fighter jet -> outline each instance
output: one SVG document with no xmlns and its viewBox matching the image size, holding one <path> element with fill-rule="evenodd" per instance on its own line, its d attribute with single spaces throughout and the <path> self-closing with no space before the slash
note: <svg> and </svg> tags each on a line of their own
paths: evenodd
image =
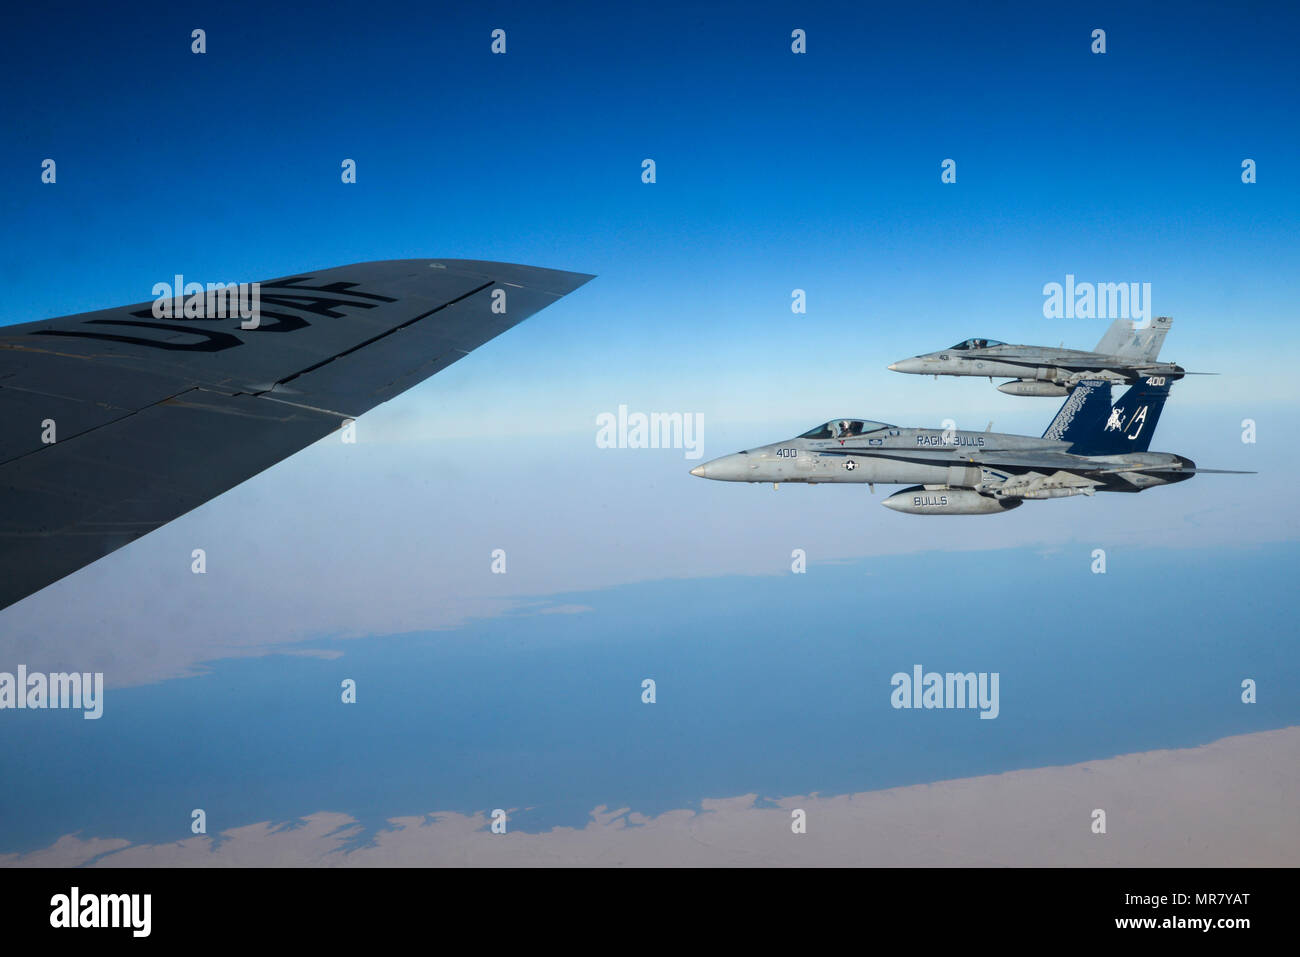
<svg viewBox="0 0 1300 957">
<path fill-rule="evenodd" d="M 1188 374 L 1178 364 L 1155 361 L 1173 320 L 1168 317 L 1155 317 L 1146 327 L 1137 327 L 1131 320 L 1119 319 L 1112 324 L 1093 352 L 1037 346 L 1013 345 L 991 339 L 976 338 L 968 339 L 945 350 L 901 360 L 888 366 L 890 370 L 904 373 L 966 376 L 1015 377 L 997 387 L 1003 393 L 1025 396 L 1065 396 L 1082 381 L 1100 379 L 1119 384 L 1134 384 L 1141 378 L 1151 376 L 1163 377 L 1172 382 Z"/>
<path fill-rule="evenodd" d="M 493 338 L 586 283 L 591 275 L 498 262 L 415 259 L 370 262 L 306 272 L 259 283 L 261 309 L 252 323 L 227 308 L 227 284 L 184 284 L 177 276 L 175 310 L 170 299 L 0 328 L 0 609 L 138 538 L 350 423 L 356 417 L 449 366 Z"/>
<path fill-rule="evenodd" d="M 911 484 L 881 503 L 903 513 L 930 515 L 997 514 L 1020 506 L 1024 501 L 1109 492 L 1134 492 L 1184 481 L 1197 472 L 1225 472 L 1201 468 L 1182 455 L 1147 451 L 1171 386 L 1168 377 L 1150 376 L 1133 386 L 1112 406 L 1110 382 L 1097 379 L 1082 380 L 1066 400 L 1041 438 L 1010 434 L 902 427 L 865 419 L 836 419 L 793 438 L 715 459 L 690 470 L 692 475 L 726 482 Z"/>
</svg>

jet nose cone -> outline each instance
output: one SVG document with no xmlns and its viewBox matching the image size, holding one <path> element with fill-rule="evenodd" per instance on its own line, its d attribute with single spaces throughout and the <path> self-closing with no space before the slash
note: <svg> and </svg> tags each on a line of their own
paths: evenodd
<svg viewBox="0 0 1300 957">
<path fill-rule="evenodd" d="M 715 481 L 736 481 L 749 480 L 750 476 L 749 468 L 750 462 L 750 456 L 744 452 L 723 456 L 703 463 L 690 470 L 692 475 Z"/>
<path fill-rule="evenodd" d="M 926 363 L 921 356 L 909 358 L 901 359 L 889 365 L 888 370 L 903 373 L 918 373 L 924 371 Z"/>
</svg>

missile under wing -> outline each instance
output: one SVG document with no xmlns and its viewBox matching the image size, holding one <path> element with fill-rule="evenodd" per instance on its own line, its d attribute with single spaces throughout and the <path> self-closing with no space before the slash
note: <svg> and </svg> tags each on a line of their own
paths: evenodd
<svg viewBox="0 0 1300 957">
<path fill-rule="evenodd" d="M 352 419 L 436 373 L 593 278 L 585 274 L 496 262 L 444 259 L 379 261 L 306 272 L 260 283 L 260 312 L 254 324 L 219 308 L 213 318 L 191 317 L 148 303 L 0 328 L 0 609 L 172 520 L 327 435 Z"/>
</svg>

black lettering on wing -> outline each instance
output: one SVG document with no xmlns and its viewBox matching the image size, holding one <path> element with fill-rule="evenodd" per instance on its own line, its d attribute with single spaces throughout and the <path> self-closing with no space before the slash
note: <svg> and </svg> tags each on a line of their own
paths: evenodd
<svg viewBox="0 0 1300 957">
<path fill-rule="evenodd" d="M 216 352 L 242 345 L 242 340 L 228 333 L 210 330 L 180 328 L 174 323 L 148 322 L 124 320 L 97 319 L 86 321 L 85 326 L 90 324 L 149 328 L 201 337 L 199 342 L 174 342 L 108 333 L 99 333 L 80 329 L 58 330 L 39 330 L 30 334 L 112 341 L 171 351 Z"/>
</svg>

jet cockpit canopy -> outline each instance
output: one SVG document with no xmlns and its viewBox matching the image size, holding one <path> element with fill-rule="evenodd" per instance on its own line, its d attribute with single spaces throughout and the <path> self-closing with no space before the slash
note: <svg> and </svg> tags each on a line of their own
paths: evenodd
<svg viewBox="0 0 1300 957">
<path fill-rule="evenodd" d="M 972 349 L 982 349 L 997 346 L 1005 345 L 1006 343 L 996 340 L 981 338 L 972 338 L 966 340 L 951 347 L 948 351 L 964 351 Z"/>
<path fill-rule="evenodd" d="M 886 423 L 869 420 L 835 419 L 814 428 L 799 436 L 800 438 L 817 439 L 840 439 L 851 438 L 893 427 Z"/>
</svg>

